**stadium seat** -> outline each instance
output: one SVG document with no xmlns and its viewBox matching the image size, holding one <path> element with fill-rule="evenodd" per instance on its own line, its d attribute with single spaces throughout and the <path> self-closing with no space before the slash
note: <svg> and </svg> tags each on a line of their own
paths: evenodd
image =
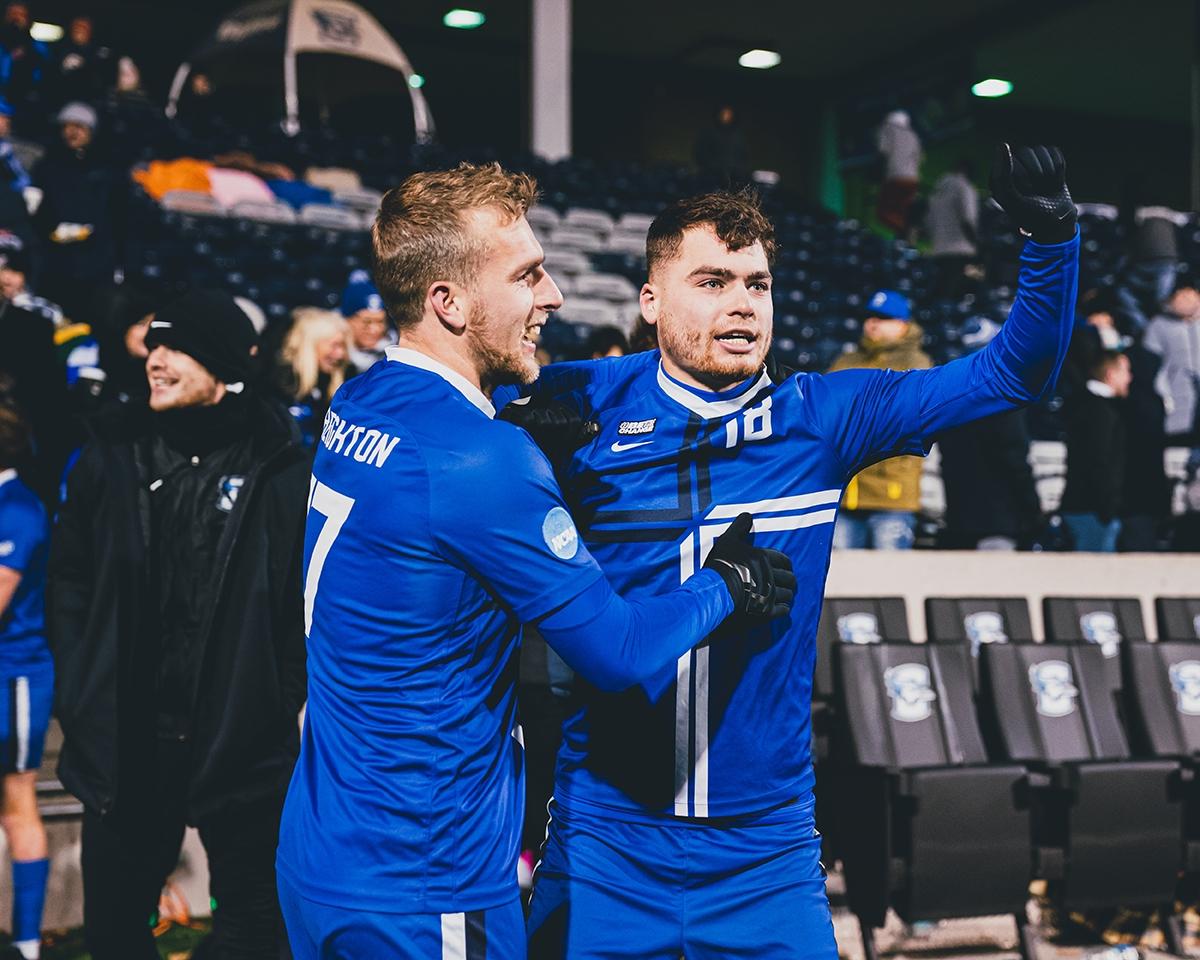
<svg viewBox="0 0 1200 960">
<path fill-rule="evenodd" d="M 569 226 L 564 224 L 554 229 L 547 240 L 547 249 L 557 252 L 566 251 L 572 251 L 584 253 L 591 252 L 602 252 L 605 248 L 605 235 L 591 229 L 577 226 Z"/>
<path fill-rule="evenodd" d="M 1036 776 L 1033 781 L 1035 873 L 1046 881 L 1049 901 L 1062 912 L 1123 906 L 1158 908 L 1172 901 L 1182 860 L 1182 804 L 1179 763 L 1171 759 L 1134 760 L 1120 724 L 1102 649 L 1092 644 L 989 644 L 980 650 L 980 713 L 992 757 L 1026 765 Z"/>
<path fill-rule="evenodd" d="M 172 190 L 163 195 L 161 203 L 164 210 L 175 211 L 195 215 L 224 217 L 226 212 L 211 194 L 196 191 L 184 190 Z"/>
<path fill-rule="evenodd" d="M 1048 597 L 1043 599 L 1043 616 L 1047 641 L 1054 643 L 1076 643 L 1093 644 L 1100 648 L 1106 660 L 1106 671 L 1112 691 L 1119 692 L 1122 688 L 1120 645 L 1126 641 L 1144 641 L 1146 637 L 1139 600 L 1135 598 L 1072 598 Z"/>
<path fill-rule="evenodd" d="M 372 220 L 380 206 L 383 197 L 382 192 L 366 188 L 336 190 L 332 195 L 335 202 L 341 206 L 356 210 L 369 215 Z"/>
<path fill-rule="evenodd" d="M 533 207 L 527 212 L 526 218 L 532 228 L 537 232 L 549 235 L 560 225 L 561 219 L 557 211 L 551 207 L 543 205 Z"/>
<path fill-rule="evenodd" d="M 575 293 L 579 296 L 599 299 L 622 305 L 631 305 L 637 302 L 639 290 L 636 286 L 623 276 L 615 274 L 597 273 L 585 273 L 578 275 L 575 286 Z"/>
<path fill-rule="evenodd" d="M 364 224 L 362 215 L 356 211 L 331 205 L 313 203 L 304 205 L 299 212 L 299 223 L 341 230 L 364 230 Z"/>
<path fill-rule="evenodd" d="M 604 301 L 583 299 L 578 297 L 566 303 L 556 315 L 570 323 L 590 327 L 615 326 L 625 331 L 629 330 L 635 318 L 627 317 L 614 305 Z M 632 313 L 632 309 L 626 313 Z"/>
<path fill-rule="evenodd" d="M 587 257 L 581 253 L 572 251 L 546 250 L 543 266 L 546 271 L 556 278 L 560 273 L 573 276 L 590 272 L 591 264 Z"/>
<path fill-rule="evenodd" d="M 640 234 L 644 242 L 645 236 L 653 222 L 654 217 L 650 215 L 632 212 L 625 212 L 618 218 L 615 229 L 625 234 Z"/>
<path fill-rule="evenodd" d="M 971 658 L 965 646 L 842 643 L 835 647 L 837 684 L 855 767 L 840 798 L 846 819 L 855 825 L 842 839 L 847 899 L 860 924 L 867 959 L 877 958 L 873 929 L 883 926 L 889 906 L 906 922 L 998 914 L 1012 915 L 1018 925 L 1023 956 L 1035 958 L 1033 935 L 1024 914 L 1031 874 L 1030 811 L 1024 803 L 1027 774 L 1020 762 L 990 762 L 973 708 Z"/>
<path fill-rule="evenodd" d="M 249 202 L 243 202 L 233 206 L 230 211 L 230 216 L 246 220 L 274 224 L 293 224 L 297 222 L 296 214 L 291 206 L 282 202 L 269 203 Z"/>
<path fill-rule="evenodd" d="M 1200 597 L 1178 597 L 1174 598 L 1157 598 L 1155 603 L 1158 638 L 1160 642 L 1188 642 L 1200 640 Z"/>
<path fill-rule="evenodd" d="M 936 643 L 968 645 L 973 656 L 977 658 L 982 645 L 1000 643 L 1030 643 L 1034 641 L 1027 601 L 1021 597 L 948 598 L 930 597 L 925 600 L 926 624 L 929 640 Z"/>
<path fill-rule="evenodd" d="M 608 213 L 602 210 L 578 208 L 571 208 L 566 211 L 562 221 L 562 226 L 584 229 L 605 236 L 612 232 L 614 225 L 613 217 Z"/>
</svg>

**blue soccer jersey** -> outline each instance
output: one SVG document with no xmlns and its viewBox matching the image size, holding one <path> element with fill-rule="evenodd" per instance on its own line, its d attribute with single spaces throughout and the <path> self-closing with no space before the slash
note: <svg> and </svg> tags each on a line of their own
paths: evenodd
<svg viewBox="0 0 1200 960">
<path fill-rule="evenodd" d="M 7 676 L 50 664 L 51 660 L 45 637 L 45 594 L 49 530 L 46 513 L 37 496 L 18 478 L 15 469 L 0 470 L 0 565 L 19 572 L 21 576 L 16 592 L 5 610 L 0 613 L 0 675 Z"/>
<path fill-rule="evenodd" d="M 924 454 L 941 430 L 1040 398 L 1054 381 L 1070 340 L 1077 279 L 1078 239 L 1059 245 L 1026 244 L 1019 289 L 1010 317 L 992 343 L 978 355 L 923 371 L 855 370 L 822 376 L 801 373 L 776 384 L 764 373 L 729 391 L 708 394 L 671 379 L 656 352 L 615 359 L 547 367 L 533 390 L 557 398 L 599 423 L 599 435 L 575 454 L 562 485 L 585 542 L 617 590 L 631 597 L 662 590 L 695 574 L 715 538 L 744 510 L 754 515 L 755 543 L 788 553 L 799 582 L 791 616 L 753 630 L 739 642 L 697 647 L 647 684 L 616 694 L 599 691 L 578 681 L 578 707 L 566 723 L 554 794 L 565 810 L 615 811 L 626 817 L 727 817 L 759 812 L 808 794 L 813 784 L 810 750 L 810 711 L 815 643 L 836 513 L 846 482 L 865 466 L 898 454 Z"/>
<path fill-rule="evenodd" d="M 697 590 L 679 590 L 654 606 L 626 604 L 613 594 L 594 559 L 581 544 L 545 457 L 521 429 L 491 419 L 492 405 L 477 388 L 449 369 L 414 351 L 390 348 L 387 360 L 339 389 L 321 431 L 313 471 L 305 543 L 305 610 L 308 635 L 309 696 L 301 752 L 285 804 L 278 857 L 279 874 L 305 900 L 377 912 L 445 914 L 498 907 L 515 899 L 523 759 L 514 697 L 521 623 L 540 620 L 550 637 L 582 635 L 590 649 L 563 644 L 568 662 L 616 690 L 660 668 L 711 631 L 733 607 L 720 576 L 707 570 Z"/>
</svg>

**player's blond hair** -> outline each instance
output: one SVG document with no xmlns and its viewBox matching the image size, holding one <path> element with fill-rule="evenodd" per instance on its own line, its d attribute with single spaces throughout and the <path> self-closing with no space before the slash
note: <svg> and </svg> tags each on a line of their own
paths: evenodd
<svg viewBox="0 0 1200 960">
<path fill-rule="evenodd" d="M 371 232 L 375 282 L 390 315 L 400 329 L 420 321 L 427 290 L 437 280 L 449 280 L 471 284 L 486 254 L 486 245 L 472 234 L 464 215 L 477 208 L 495 208 L 508 223 L 524 215 L 536 202 L 537 183 L 530 175 L 506 171 L 498 164 L 476 165 L 464 163 L 451 170 L 416 173 L 385 194 Z"/>
</svg>

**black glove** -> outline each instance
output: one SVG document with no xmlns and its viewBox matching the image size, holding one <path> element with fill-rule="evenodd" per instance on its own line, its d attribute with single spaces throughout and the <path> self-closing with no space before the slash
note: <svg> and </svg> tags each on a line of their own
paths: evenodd
<svg viewBox="0 0 1200 960">
<path fill-rule="evenodd" d="M 1024 235 L 1040 243 L 1052 244 L 1070 240 L 1075 234 L 1077 211 L 1065 181 L 1065 161 L 1060 150 L 1053 146 L 1014 147 L 1002 142 L 997 150 L 990 178 L 991 191 L 996 201 Z"/>
<path fill-rule="evenodd" d="M 498 418 L 524 428 L 547 456 L 556 472 L 566 467 L 575 451 L 595 437 L 599 430 L 598 424 L 583 420 L 579 414 L 563 403 L 549 399 L 532 398 L 527 401 L 520 400 L 508 403 L 498 414 Z"/>
<path fill-rule="evenodd" d="M 721 575 L 734 600 L 735 613 L 766 620 L 786 615 L 790 609 L 796 584 L 790 557 L 778 551 L 753 547 L 751 540 L 752 515 L 742 512 L 714 543 L 703 566 Z"/>
</svg>

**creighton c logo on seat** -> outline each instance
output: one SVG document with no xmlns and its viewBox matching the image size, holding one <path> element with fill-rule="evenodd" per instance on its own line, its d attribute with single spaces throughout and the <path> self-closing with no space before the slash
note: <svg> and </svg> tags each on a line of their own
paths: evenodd
<svg viewBox="0 0 1200 960">
<path fill-rule="evenodd" d="M 1115 615 L 1107 611 L 1096 611 L 1080 616 L 1080 625 L 1083 636 L 1088 642 L 1098 645 L 1107 659 L 1117 656 L 1122 638 Z"/>
<path fill-rule="evenodd" d="M 843 643 L 862 644 L 880 643 L 882 639 L 878 630 L 878 621 L 875 615 L 868 612 L 856 612 L 840 616 L 837 621 L 837 630 L 839 638 Z"/>
<path fill-rule="evenodd" d="M 1043 716 L 1055 718 L 1064 717 L 1074 713 L 1076 708 L 1075 702 L 1079 692 L 1073 681 L 1073 675 L 1071 667 L 1067 662 L 1059 660 L 1047 660 L 1030 666 L 1028 671 L 1031 687 L 1035 695 L 1037 712 Z"/>
<path fill-rule="evenodd" d="M 1004 628 L 1004 620 L 998 612 L 992 611 L 981 611 L 967 615 L 964 619 L 964 627 L 971 646 L 972 657 L 978 657 L 980 646 L 984 644 L 1005 643 L 1009 641 Z"/>
<path fill-rule="evenodd" d="M 1177 708 L 1180 713 L 1191 716 L 1200 716 L 1200 661 L 1186 660 L 1172 664 L 1169 668 L 1168 673 L 1171 685 L 1176 695 Z"/>
<path fill-rule="evenodd" d="M 884 673 L 884 680 L 887 692 L 892 702 L 891 715 L 894 719 L 904 722 L 918 722 L 929 718 L 933 714 L 931 705 L 936 699 L 936 695 L 931 686 L 929 669 L 926 665 L 918 663 L 905 663 L 888 668 Z"/>
</svg>

